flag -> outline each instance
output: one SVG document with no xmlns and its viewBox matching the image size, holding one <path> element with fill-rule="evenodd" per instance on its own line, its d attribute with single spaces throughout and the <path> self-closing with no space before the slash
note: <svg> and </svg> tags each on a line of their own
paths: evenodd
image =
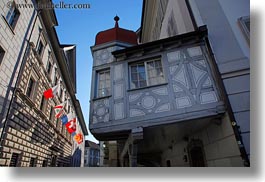
<svg viewBox="0 0 265 182">
<path fill-rule="evenodd" d="M 74 118 L 72 119 L 65 124 L 67 131 L 71 134 L 73 134 L 76 130 L 76 118 Z"/>
<path fill-rule="evenodd" d="M 79 144 L 81 144 L 83 141 L 83 135 L 80 133 L 79 133 L 74 136 L 74 140 Z"/>
<path fill-rule="evenodd" d="M 70 114 L 66 114 L 68 115 L 64 114 L 62 115 L 60 119 L 61 119 L 63 125 L 65 125 L 70 121 L 75 118 L 71 112 Z"/>
<path fill-rule="evenodd" d="M 65 102 L 62 103 L 54 107 L 55 112 L 55 116 L 56 118 L 60 118 L 64 113 L 64 108 Z"/>
<path fill-rule="evenodd" d="M 45 91 L 44 92 L 43 94 L 46 99 L 53 98 L 56 94 L 58 91 L 58 85 L 54 86 L 54 87 L 49 89 Z"/>
</svg>

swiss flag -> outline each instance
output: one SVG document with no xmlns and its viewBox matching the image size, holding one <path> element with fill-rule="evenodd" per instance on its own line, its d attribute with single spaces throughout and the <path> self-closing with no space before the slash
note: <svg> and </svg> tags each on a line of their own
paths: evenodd
<svg viewBox="0 0 265 182">
<path fill-rule="evenodd" d="M 66 127 L 68 132 L 71 134 L 75 132 L 76 130 L 76 118 L 74 118 L 72 119 L 65 124 Z"/>
<path fill-rule="evenodd" d="M 58 91 L 58 85 L 54 86 L 54 87 L 49 89 L 45 91 L 44 92 L 43 94 L 46 99 L 53 98 L 56 94 Z"/>
</svg>

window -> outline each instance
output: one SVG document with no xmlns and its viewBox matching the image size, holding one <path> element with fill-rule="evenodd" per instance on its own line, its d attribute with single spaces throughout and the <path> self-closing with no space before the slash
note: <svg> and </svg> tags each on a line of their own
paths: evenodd
<svg viewBox="0 0 265 182">
<path fill-rule="evenodd" d="M 203 144 L 201 140 L 194 140 L 190 141 L 187 148 L 188 148 L 188 150 L 190 165 L 192 167 L 205 167 L 206 165 L 205 161 L 205 157 L 203 149 Z"/>
<path fill-rule="evenodd" d="M 44 45 L 42 41 L 40 39 L 37 49 L 38 56 L 39 54 L 41 56 L 43 52 L 44 48 Z"/>
<path fill-rule="evenodd" d="M 56 155 L 52 155 L 51 160 L 51 167 L 56 167 L 57 160 L 57 156 Z"/>
<path fill-rule="evenodd" d="M 248 16 L 244 17 L 239 18 L 239 21 L 238 19 L 241 28 L 245 36 L 249 43 L 250 35 L 250 17 Z"/>
<path fill-rule="evenodd" d="M 48 165 L 48 160 L 46 158 L 44 161 L 43 159 L 42 167 L 47 167 Z"/>
<path fill-rule="evenodd" d="M 2 62 L 2 61 L 4 57 L 5 52 L 3 48 L 0 46 L 0 66 Z"/>
<path fill-rule="evenodd" d="M 20 156 L 20 154 L 16 153 L 12 153 L 12 154 L 9 166 L 12 167 L 18 167 L 18 163 Z"/>
<path fill-rule="evenodd" d="M 29 167 L 36 167 L 37 159 L 32 157 L 30 159 L 30 163 Z"/>
<path fill-rule="evenodd" d="M 55 68 L 54 75 L 54 85 L 56 85 L 58 81 L 57 72 L 57 68 Z"/>
<path fill-rule="evenodd" d="M 43 95 L 42 98 L 40 105 L 40 109 L 41 111 L 45 112 L 46 106 L 47 101 Z"/>
<path fill-rule="evenodd" d="M 51 71 L 52 65 L 50 61 L 49 62 L 48 60 L 46 69 L 48 74 L 49 76 L 51 73 Z"/>
<path fill-rule="evenodd" d="M 168 160 L 165 162 L 167 163 L 167 167 L 171 167 L 171 162 L 172 161 Z"/>
<path fill-rule="evenodd" d="M 54 112 L 54 108 L 52 107 L 51 106 L 49 119 L 52 121 L 54 120 L 55 113 Z"/>
<path fill-rule="evenodd" d="M 13 2 L 7 14 L 6 19 L 6 20 L 12 29 L 14 30 L 15 27 L 17 23 L 18 19 L 20 15 L 20 13 L 16 7 L 15 3 Z"/>
<path fill-rule="evenodd" d="M 29 83 L 28 81 L 28 86 L 26 91 L 26 95 L 31 98 L 33 98 L 33 91 L 35 86 L 35 82 L 33 78 L 30 78 Z"/>
<path fill-rule="evenodd" d="M 166 82 L 165 81 L 162 65 L 160 60 L 151 60 L 153 61 L 149 61 L 137 63 L 130 65 L 130 76 L 131 74 L 130 81 L 131 89 L 143 88 L 143 87 L 161 84 Z"/>
<path fill-rule="evenodd" d="M 98 85 L 97 92 L 97 97 L 100 97 L 109 96 L 111 92 L 110 89 L 110 72 L 109 70 L 106 70 L 98 72 L 98 83 L 97 87 Z"/>
</svg>

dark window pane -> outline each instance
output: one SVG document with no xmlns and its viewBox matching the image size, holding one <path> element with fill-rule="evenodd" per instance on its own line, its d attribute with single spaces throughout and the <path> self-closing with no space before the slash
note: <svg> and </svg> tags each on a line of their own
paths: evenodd
<svg viewBox="0 0 265 182">
<path fill-rule="evenodd" d="M 12 167 L 17 167 L 18 163 L 19 155 L 18 153 L 13 153 L 11 158 L 9 166 Z"/>
<path fill-rule="evenodd" d="M 29 98 L 30 97 L 33 90 L 34 82 L 35 81 L 31 78 L 30 78 L 27 89 L 26 94 Z"/>
<path fill-rule="evenodd" d="M 138 71 L 137 69 L 138 73 L 145 73 L 145 68 L 143 64 L 142 66 L 138 66 Z"/>
<path fill-rule="evenodd" d="M 140 87 L 146 87 L 147 86 L 146 81 L 140 81 Z"/>
<path fill-rule="evenodd" d="M 41 55 L 44 47 L 43 43 L 40 41 L 39 44 L 37 51 L 38 54 Z"/>
</svg>

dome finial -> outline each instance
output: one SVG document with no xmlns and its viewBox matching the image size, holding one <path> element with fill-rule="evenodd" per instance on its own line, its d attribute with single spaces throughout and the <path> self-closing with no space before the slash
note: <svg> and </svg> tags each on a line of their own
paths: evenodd
<svg viewBox="0 0 265 182">
<path fill-rule="evenodd" d="M 114 17 L 115 23 L 115 27 L 119 27 L 118 22 L 120 19 L 117 15 Z"/>
</svg>

